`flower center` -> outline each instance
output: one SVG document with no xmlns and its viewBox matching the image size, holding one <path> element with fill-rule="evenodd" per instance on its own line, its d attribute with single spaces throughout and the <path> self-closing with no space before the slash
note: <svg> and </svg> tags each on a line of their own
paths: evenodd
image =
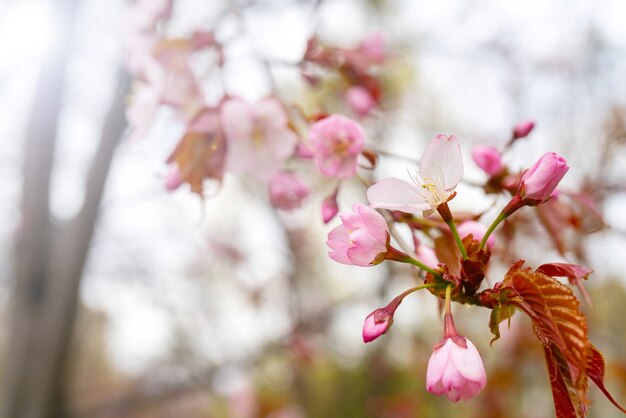
<svg viewBox="0 0 626 418">
<path fill-rule="evenodd" d="M 342 136 L 334 140 L 331 148 L 332 148 L 333 155 L 334 154 L 342 157 L 346 155 L 350 144 L 347 138 L 343 136 Z"/>
<path fill-rule="evenodd" d="M 255 127 L 252 134 L 252 139 L 253 143 L 257 146 L 262 146 L 265 140 L 265 138 L 263 132 L 259 127 Z"/>
</svg>

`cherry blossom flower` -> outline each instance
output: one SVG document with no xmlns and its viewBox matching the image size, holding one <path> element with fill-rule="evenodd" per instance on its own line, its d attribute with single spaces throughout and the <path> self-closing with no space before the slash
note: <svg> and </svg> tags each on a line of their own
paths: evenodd
<svg viewBox="0 0 626 418">
<path fill-rule="evenodd" d="M 372 208 L 359 204 L 354 204 L 351 212 L 343 212 L 339 215 L 343 223 L 330 231 L 326 244 L 331 250 L 329 254 L 330 258 L 340 263 L 367 267 L 382 262 L 387 251 L 390 238 L 387 223 L 382 215 Z"/>
<path fill-rule="evenodd" d="M 388 312 L 385 308 L 378 308 L 367 316 L 365 320 L 362 333 L 363 341 L 366 343 L 371 342 L 387 332 L 393 322 L 393 315 Z"/>
<path fill-rule="evenodd" d="M 549 199 L 552 195 L 561 180 L 569 169 L 566 160 L 554 152 L 547 152 L 529 169 L 523 175 L 519 184 L 518 193 L 521 197 L 524 204 L 531 205 L 537 205 Z"/>
<path fill-rule="evenodd" d="M 301 179 L 292 173 L 283 171 L 276 174 L 271 178 L 268 186 L 270 202 L 277 208 L 287 211 L 293 210 L 300 207 L 303 200 L 309 195 L 310 191 L 309 187 L 303 183 Z"/>
<path fill-rule="evenodd" d="M 462 239 L 471 234 L 475 240 L 481 241 L 483 238 L 487 230 L 487 227 L 480 223 L 475 221 L 468 221 L 461 223 L 457 228 L 457 232 Z M 489 246 L 491 250 L 495 244 L 495 237 L 492 235 L 490 235 L 487 240 L 487 243 Z"/>
<path fill-rule="evenodd" d="M 221 106 L 221 116 L 222 128 L 227 138 L 228 146 L 227 164 L 228 169 L 236 173 L 247 173 L 255 175 L 259 179 L 266 181 L 281 169 L 287 159 L 293 154 L 297 140 L 296 134 L 288 128 L 288 117 L 280 102 L 270 97 L 251 104 L 239 99 L 230 99 Z"/>
<path fill-rule="evenodd" d="M 448 399 L 453 402 L 468 400 L 480 392 L 486 384 L 486 375 L 481 357 L 474 344 L 463 336 L 458 335 L 451 337 L 447 337 L 441 340 L 434 349 L 428 363 L 426 385 L 428 391 L 437 395 L 447 395 Z"/>
<path fill-rule="evenodd" d="M 495 175 L 502 171 L 503 167 L 501 160 L 501 154 L 496 148 L 488 146 L 479 146 L 472 149 L 472 155 L 473 159 L 478 166 L 487 174 L 491 176 Z"/>
<path fill-rule="evenodd" d="M 434 212 L 438 206 L 448 201 L 463 175 L 463 165 L 459 143 L 455 136 L 438 135 L 430 142 L 421 159 L 418 170 L 411 174 L 413 184 L 396 178 L 386 178 L 376 183 L 368 189 L 367 196 L 372 208 L 382 208 L 417 214 L 421 214 L 425 217 Z"/>
<path fill-rule="evenodd" d="M 360 126 L 357 122 L 338 114 L 334 114 L 314 123 L 310 128 L 309 133 L 310 145 L 313 149 L 314 160 L 317 168 L 323 175 L 344 180 L 352 178 L 356 172 L 357 166 L 357 159 L 363 147 L 364 141 L 364 135 Z"/>
<path fill-rule="evenodd" d="M 376 105 L 376 103 L 374 99 L 368 90 L 363 87 L 359 86 L 353 86 L 348 89 L 345 94 L 345 100 L 348 106 L 357 114 L 362 117 L 364 117 L 368 115 Z"/>
</svg>

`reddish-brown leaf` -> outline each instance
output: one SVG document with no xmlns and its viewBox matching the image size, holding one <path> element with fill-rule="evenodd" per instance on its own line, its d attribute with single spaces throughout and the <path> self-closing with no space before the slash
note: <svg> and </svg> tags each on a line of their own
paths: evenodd
<svg viewBox="0 0 626 418">
<path fill-rule="evenodd" d="M 192 123 L 172 154 L 168 159 L 168 163 L 176 163 L 180 172 L 182 180 L 190 185 L 192 192 L 202 195 L 203 189 L 203 183 L 205 179 L 221 180 L 223 174 L 226 149 L 226 143 L 219 126 L 217 111 L 212 110 L 206 110 Z"/>
<path fill-rule="evenodd" d="M 554 352 L 548 347 L 544 345 L 544 352 L 548 370 L 555 408 L 556 418 L 578 418 L 585 413 L 581 410 L 582 406 L 577 398 L 576 391 L 574 390 L 566 363 L 556 348 Z M 579 405 L 578 409 L 575 405 Z"/>
<path fill-rule="evenodd" d="M 562 353 L 570 368 L 573 382 L 580 391 L 581 399 L 585 396 L 582 386 L 590 343 L 588 337 L 586 319 L 579 309 L 580 303 L 570 289 L 555 279 L 538 272 L 533 272 L 528 268 L 523 270 L 520 263 L 516 263 L 507 274 L 503 286 L 514 288 L 516 296 L 509 300 L 514 305 L 525 312 L 532 319 L 537 336 L 545 346 L 555 345 Z"/>
<path fill-rule="evenodd" d="M 592 345 L 590 345 L 590 351 L 588 357 L 586 372 L 589 377 L 612 403 L 622 412 L 626 413 L 626 409 L 619 405 L 604 385 L 605 363 L 603 355 Z"/>
</svg>

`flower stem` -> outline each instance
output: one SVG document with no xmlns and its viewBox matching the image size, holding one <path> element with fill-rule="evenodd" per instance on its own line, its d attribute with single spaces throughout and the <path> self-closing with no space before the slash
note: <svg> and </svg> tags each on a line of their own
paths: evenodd
<svg viewBox="0 0 626 418">
<path fill-rule="evenodd" d="M 484 247 L 490 235 L 501 222 L 516 211 L 525 205 L 525 204 L 520 196 L 516 194 L 509 203 L 505 207 L 498 216 L 492 223 L 484 235 L 480 245 L 481 250 Z"/>
<path fill-rule="evenodd" d="M 482 239 L 480 245 L 480 249 L 484 248 L 485 245 L 488 239 L 491 234 L 495 229 L 507 216 L 505 213 L 500 213 L 498 216 L 492 223 L 487 230 Z"/>
<path fill-rule="evenodd" d="M 430 273 L 435 276 L 440 276 L 440 273 L 426 265 L 418 260 L 411 257 L 408 257 L 404 262 L 415 265 L 416 266 Z"/>
<path fill-rule="evenodd" d="M 458 247 L 460 251 L 463 258 L 463 259 L 467 259 L 467 253 L 465 248 L 461 240 L 453 220 L 446 222 L 448 225 Z"/>
<path fill-rule="evenodd" d="M 451 294 L 453 286 L 452 284 L 449 284 L 446 289 L 445 299 L 444 316 L 444 338 L 451 338 L 457 336 L 457 332 L 451 312 Z"/>
<path fill-rule="evenodd" d="M 467 253 L 465 248 L 463 245 L 455 225 L 454 220 L 448 205 L 446 201 L 437 207 L 437 211 L 448 226 L 453 236 L 457 246 L 459 249 L 463 259 L 467 259 Z"/>
<path fill-rule="evenodd" d="M 427 284 L 419 285 L 408 289 L 396 297 L 384 308 L 390 315 L 394 315 L 395 311 L 400 304 L 406 296 L 410 294 L 423 289 L 437 287 L 441 284 L 433 283 L 429 283 Z"/>
</svg>

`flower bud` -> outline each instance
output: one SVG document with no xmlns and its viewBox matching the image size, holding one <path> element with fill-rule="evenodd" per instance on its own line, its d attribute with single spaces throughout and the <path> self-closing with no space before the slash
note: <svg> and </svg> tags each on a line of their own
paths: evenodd
<svg viewBox="0 0 626 418">
<path fill-rule="evenodd" d="M 496 148 L 488 146 L 477 146 L 472 151 L 472 157 L 474 161 L 483 171 L 490 176 L 493 176 L 497 174 L 502 171 L 503 167 L 501 160 L 501 154 Z"/>
<path fill-rule="evenodd" d="M 518 193 L 521 197 L 524 204 L 532 206 L 539 204 L 549 199 L 563 177 L 569 168 L 565 159 L 553 152 L 548 152 L 541 157 L 534 165 L 523 174 L 519 186 Z"/>
<path fill-rule="evenodd" d="M 535 122 L 532 120 L 528 120 L 519 123 L 514 126 L 513 133 L 513 140 L 519 139 L 528 136 L 535 126 Z"/>
<path fill-rule="evenodd" d="M 467 339 L 460 335 L 443 338 L 435 347 L 428 363 L 426 385 L 428 391 L 437 395 L 447 395 L 448 399 L 453 402 L 468 400 L 480 392 L 486 384 L 486 375 L 481 357 L 475 346 Z"/>
<path fill-rule="evenodd" d="M 388 312 L 385 308 L 379 308 L 368 315 L 365 320 L 363 328 L 362 336 L 365 343 L 371 342 L 387 332 L 393 323 L 393 315 Z"/>
</svg>

